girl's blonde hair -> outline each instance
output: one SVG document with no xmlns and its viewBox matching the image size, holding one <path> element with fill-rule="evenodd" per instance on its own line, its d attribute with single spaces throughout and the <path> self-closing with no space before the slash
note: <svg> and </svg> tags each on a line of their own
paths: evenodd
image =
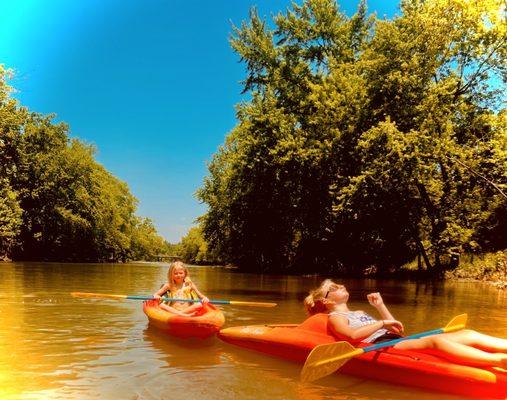
<svg viewBox="0 0 507 400">
<path fill-rule="evenodd" d="M 325 295 L 330 285 L 334 282 L 328 278 L 321 283 L 319 287 L 311 291 L 308 296 L 304 300 L 304 305 L 306 310 L 308 314 L 313 315 L 319 313 L 323 313 L 327 312 L 327 308 L 325 302 L 324 304 Z"/>
<path fill-rule="evenodd" d="M 185 274 L 184 282 L 186 283 L 190 283 L 189 272 L 188 268 L 183 262 L 179 261 L 174 261 L 170 266 L 167 275 L 168 282 L 170 287 L 173 288 L 174 283 L 173 278 L 173 274 L 176 268 L 181 268 L 184 270 Z"/>
</svg>

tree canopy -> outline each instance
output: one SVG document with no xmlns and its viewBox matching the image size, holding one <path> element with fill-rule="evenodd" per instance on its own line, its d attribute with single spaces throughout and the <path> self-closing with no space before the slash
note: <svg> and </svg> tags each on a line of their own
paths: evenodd
<svg viewBox="0 0 507 400">
<path fill-rule="evenodd" d="M 333 0 L 307 0 L 274 17 L 271 26 L 252 9 L 249 20 L 234 28 L 230 43 L 246 66 L 244 85 L 245 100 L 237 106 L 237 124 L 213 158 L 198 197 L 210 207 L 202 219 L 202 229 L 210 250 L 219 258 L 250 270 L 301 272 L 325 270 L 360 271 L 373 267 L 381 272 L 394 269 L 417 256 L 421 267 L 436 272 L 456 262 L 462 252 L 477 252 L 507 248 L 507 185 L 507 112 L 505 108 L 505 84 L 507 80 L 507 30 L 505 2 L 501 0 L 402 0 L 399 15 L 387 20 L 368 16 L 366 2 L 361 2 L 355 15 L 348 18 Z"/>
<path fill-rule="evenodd" d="M 79 261 L 122 261 L 136 259 L 149 259 L 160 253 L 165 253 L 168 244 L 157 233 L 151 221 L 135 215 L 137 200 L 131 194 L 127 185 L 116 178 L 95 160 L 93 147 L 77 139 L 69 139 L 68 125 L 52 122 L 54 116 L 35 113 L 22 106 L 10 95 L 12 89 L 7 85 L 11 73 L 0 65 L 0 256 L 28 260 Z"/>
</svg>

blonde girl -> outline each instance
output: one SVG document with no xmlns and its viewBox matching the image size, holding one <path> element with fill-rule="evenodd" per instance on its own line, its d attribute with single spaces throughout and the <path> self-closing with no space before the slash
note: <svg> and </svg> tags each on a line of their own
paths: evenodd
<svg viewBox="0 0 507 400">
<path fill-rule="evenodd" d="M 175 314 L 183 316 L 192 316 L 196 314 L 197 310 L 201 308 L 203 304 L 209 302 L 209 299 L 200 292 L 194 283 L 190 280 L 189 273 L 187 266 L 180 261 L 176 261 L 171 264 L 167 274 L 167 281 L 157 292 L 153 294 L 154 298 L 159 299 L 163 297 L 186 299 L 200 299 L 202 304 L 197 303 L 193 304 L 188 302 L 181 302 L 161 303 L 160 308 Z"/>
<path fill-rule="evenodd" d="M 347 305 L 349 294 L 345 286 L 328 279 L 306 297 L 304 301 L 305 307 L 310 314 L 327 313 L 329 317 L 329 325 L 333 333 L 339 337 L 344 337 L 353 342 L 378 343 L 401 337 L 403 330 L 403 324 L 394 318 L 384 303 L 379 292 L 367 294 L 367 300 L 380 314 L 380 321 L 361 311 L 351 311 Z M 471 330 L 466 329 L 460 331 L 433 335 L 416 339 L 410 339 L 397 343 L 393 347 L 397 349 L 408 350 L 422 350 L 433 352 L 454 362 L 480 366 L 493 366 L 507 368 L 507 340 L 490 336 Z"/>
</svg>

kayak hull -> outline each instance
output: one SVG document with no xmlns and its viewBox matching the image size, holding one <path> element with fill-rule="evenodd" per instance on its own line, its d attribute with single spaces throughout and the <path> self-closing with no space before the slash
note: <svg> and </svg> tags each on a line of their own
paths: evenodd
<svg viewBox="0 0 507 400">
<path fill-rule="evenodd" d="M 507 371 L 497 368 L 479 368 L 453 363 L 437 356 L 419 351 L 404 351 L 388 348 L 377 351 L 367 352 L 350 360 L 338 370 L 341 373 L 363 378 L 380 380 L 386 382 L 471 397 L 492 398 L 507 398 Z M 265 325 L 234 327 L 221 330 L 217 337 L 226 342 L 246 348 L 262 352 L 294 362 L 304 363 L 308 355 L 315 346 L 336 342 L 336 337 L 332 335 L 327 325 L 327 315 L 321 314 L 311 317 L 299 325 Z"/>
<path fill-rule="evenodd" d="M 217 333 L 223 325 L 225 321 L 224 315 L 218 308 L 211 304 L 206 304 L 198 311 L 196 315 L 189 317 L 180 316 L 164 310 L 160 308 L 157 300 L 148 300 L 143 303 L 143 311 L 147 316 L 150 324 L 170 335 L 183 338 L 199 338 L 203 339 L 211 336 Z"/>
</svg>

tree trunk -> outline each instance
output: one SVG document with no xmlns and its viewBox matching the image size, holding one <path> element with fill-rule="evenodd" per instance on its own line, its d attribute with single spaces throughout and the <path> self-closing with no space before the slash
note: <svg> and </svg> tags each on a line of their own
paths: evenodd
<svg viewBox="0 0 507 400">
<path fill-rule="evenodd" d="M 418 250 L 418 270 L 421 271 L 423 270 L 423 266 L 421 260 L 421 256 L 424 261 L 427 270 L 431 270 L 433 268 L 430 261 L 425 249 L 420 239 L 417 225 L 415 226 L 411 226 L 410 230 L 413 238 L 416 244 L 416 246 Z"/>
<path fill-rule="evenodd" d="M 428 271 L 433 269 L 433 266 L 432 266 L 428 256 L 425 249 L 421 242 L 419 238 L 416 239 L 417 246 L 419 250 L 419 256 L 422 256 L 426 266 L 426 268 Z"/>
</svg>

